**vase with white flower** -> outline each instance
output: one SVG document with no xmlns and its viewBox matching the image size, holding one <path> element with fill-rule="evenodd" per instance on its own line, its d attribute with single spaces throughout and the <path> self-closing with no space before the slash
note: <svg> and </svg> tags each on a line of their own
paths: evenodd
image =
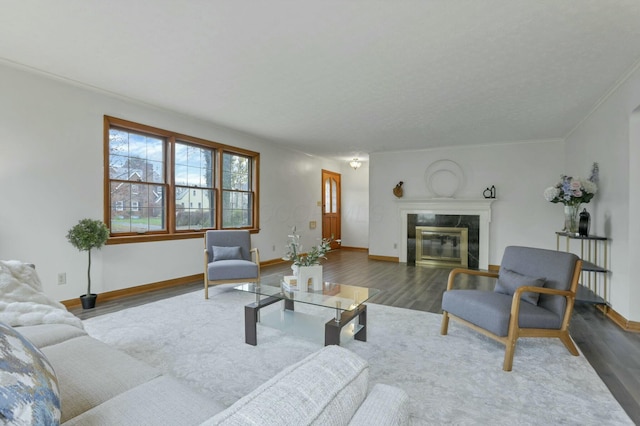
<svg viewBox="0 0 640 426">
<path fill-rule="evenodd" d="M 598 189 L 597 185 L 599 177 L 599 171 L 598 164 L 594 162 L 590 177 L 587 179 L 562 175 L 559 182 L 553 186 L 544 190 L 544 198 L 548 201 L 554 203 L 561 203 L 564 205 L 565 219 L 563 232 L 578 234 L 580 206 L 584 203 L 589 203 L 596 193 Z"/>
<path fill-rule="evenodd" d="M 297 280 L 297 286 L 300 291 L 306 291 L 310 287 L 315 291 L 322 289 L 322 269 L 321 260 L 326 258 L 326 254 L 331 248 L 331 239 L 323 238 L 319 245 L 314 246 L 307 252 L 303 252 L 303 247 L 300 241 L 300 236 L 296 231 L 296 227 L 292 227 L 292 232 L 289 236 L 289 241 L 287 245 L 287 251 L 282 260 L 293 261 L 292 270 Z"/>
</svg>

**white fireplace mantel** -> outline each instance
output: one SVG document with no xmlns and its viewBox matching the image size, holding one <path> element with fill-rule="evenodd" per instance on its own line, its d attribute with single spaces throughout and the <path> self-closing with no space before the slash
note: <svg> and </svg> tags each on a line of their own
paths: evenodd
<svg viewBox="0 0 640 426">
<path fill-rule="evenodd" d="M 399 261 L 407 263 L 407 250 L 408 220 L 407 215 L 412 214 L 435 214 L 458 215 L 479 215 L 479 269 L 488 269 L 489 249 L 489 225 L 491 221 L 491 204 L 496 199 L 469 199 L 447 198 L 427 198 L 425 199 L 401 199 L 397 200 L 398 212 L 400 219 L 399 242 L 400 240 L 399 253 Z"/>
</svg>

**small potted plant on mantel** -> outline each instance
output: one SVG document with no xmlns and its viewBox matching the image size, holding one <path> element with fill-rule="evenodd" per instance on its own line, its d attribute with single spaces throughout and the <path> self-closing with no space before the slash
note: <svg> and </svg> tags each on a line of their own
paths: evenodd
<svg viewBox="0 0 640 426">
<path fill-rule="evenodd" d="M 94 248 L 99 248 L 103 246 L 107 240 L 109 235 L 109 231 L 105 224 L 100 220 L 86 219 L 82 219 L 68 231 L 67 236 L 68 241 L 76 248 L 80 251 L 87 251 L 88 255 L 88 262 L 87 277 L 88 281 L 87 294 L 80 296 L 80 298 L 83 309 L 91 309 L 95 307 L 97 294 L 91 294 L 91 250 Z"/>
</svg>

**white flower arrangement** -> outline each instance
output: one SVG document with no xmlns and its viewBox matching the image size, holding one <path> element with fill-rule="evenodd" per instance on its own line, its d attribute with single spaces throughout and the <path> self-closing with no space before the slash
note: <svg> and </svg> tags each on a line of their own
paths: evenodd
<svg viewBox="0 0 640 426">
<path fill-rule="evenodd" d="M 289 239 L 287 247 L 287 252 L 283 258 L 283 260 L 288 260 L 293 261 L 293 264 L 297 266 L 306 266 L 319 265 L 322 259 L 326 259 L 325 253 L 331 250 L 331 245 L 332 239 L 323 238 L 320 244 L 312 247 L 310 251 L 306 253 L 302 253 L 302 246 L 300 243 L 300 235 L 296 233 L 296 227 L 293 227 L 292 234 L 288 235 Z"/>
<path fill-rule="evenodd" d="M 546 200 L 553 203 L 561 203 L 570 206 L 577 206 L 583 203 L 588 203 L 598 191 L 597 183 L 599 176 L 598 164 L 594 162 L 592 170 L 591 176 L 587 179 L 562 175 L 560 181 L 555 185 L 544 190 L 543 195 Z"/>
</svg>

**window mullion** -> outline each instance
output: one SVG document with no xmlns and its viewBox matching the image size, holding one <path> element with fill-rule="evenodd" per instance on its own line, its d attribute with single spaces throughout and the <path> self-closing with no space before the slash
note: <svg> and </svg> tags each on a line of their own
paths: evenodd
<svg viewBox="0 0 640 426">
<path fill-rule="evenodd" d="M 167 139 L 166 168 L 166 181 L 168 185 L 166 195 L 165 193 L 167 208 L 167 227 L 172 232 L 176 232 L 176 224 L 175 220 L 176 216 L 175 190 L 175 137 L 170 135 Z"/>
</svg>

